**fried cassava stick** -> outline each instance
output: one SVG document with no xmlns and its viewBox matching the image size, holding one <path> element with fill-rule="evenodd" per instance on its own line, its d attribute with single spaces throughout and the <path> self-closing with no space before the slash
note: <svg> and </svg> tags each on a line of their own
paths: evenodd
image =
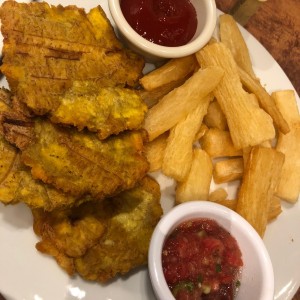
<svg viewBox="0 0 300 300">
<path fill-rule="evenodd" d="M 271 148 L 257 147 L 253 147 L 247 162 L 245 169 L 242 183 L 238 195 L 238 200 L 236 210 L 243 217 L 254 227 L 262 238 L 264 235 L 268 220 L 268 216 L 271 200 L 274 196 L 279 180 L 285 155 Z"/>
<path fill-rule="evenodd" d="M 214 94 L 224 113 L 227 119 L 228 125 L 233 143 L 237 149 L 244 148 L 248 146 L 253 146 L 259 144 L 264 141 L 275 137 L 275 131 L 272 119 L 265 111 L 253 105 L 249 100 L 249 94 L 243 89 L 238 72 L 238 68 L 230 51 L 223 43 L 216 43 L 207 46 L 195 54 L 202 67 L 217 66 L 222 67 L 225 72 L 224 76 L 214 90 Z"/>
<path fill-rule="evenodd" d="M 181 120 L 187 116 L 189 112 L 196 108 L 206 96 L 213 91 L 220 81 L 224 73 L 224 71 L 219 66 L 212 66 L 203 70 L 199 70 L 182 85 L 179 87 L 173 90 L 165 96 L 154 106 L 149 110 L 146 116 L 144 126 L 148 133 L 150 141 L 171 128 Z"/>
<path fill-rule="evenodd" d="M 213 98 L 212 93 L 204 98 L 198 106 L 191 112 L 187 116 L 187 117 L 178 123 L 170 130 L 170 134 L 167 141 L 167 145 L 165 150 L 163 162 L 162 166 L 162 170 L 164 174 L 177 180 L 178 181 L 183 181 L 186 177 L 191 167 L 192 162 L 193 158 L 193 145 L 196 135 L 199 130 L 202 123 L 203 118 L 207 111 L 210 102 Z"/>
</svg>

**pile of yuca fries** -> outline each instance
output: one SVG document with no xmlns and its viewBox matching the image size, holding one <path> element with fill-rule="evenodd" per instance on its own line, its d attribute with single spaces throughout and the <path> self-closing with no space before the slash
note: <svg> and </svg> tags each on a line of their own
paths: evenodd
<svg viewBox="0 0 300 300">
<path fill-rule="evenodd" d="M 231 208 L 247 219 L 263 238 L 268 221 L 277 217 L 281 212 L 281 199 L 294 203 L 298 200 L 300 185 L 300 118 L 295 95 L 292 90 L 277 91 L 269 95 L 254 74 L 247 46 L 236 23 L 230 15 L 221 15 L 219 22 L 219 38 L 211 40 L 209 44 L 194 55 L 169 61 L 161 67 L 144 76 L 140 81 L 143 88 L 141 94 L 149 107 L 144 126 L 149 135 L 149 141 L 146 147 L 146 153 L 151 166 L 151 171 L 161 170 L 164 174 L 176 180 L 176 203 L 200 199 L 214 201 Z M 228 194 L 224 188 L 211 189 L 216 184 L 229 182 L 234 180 L 240 180 L 236 199 L 228 199 Z"/>
</svg>

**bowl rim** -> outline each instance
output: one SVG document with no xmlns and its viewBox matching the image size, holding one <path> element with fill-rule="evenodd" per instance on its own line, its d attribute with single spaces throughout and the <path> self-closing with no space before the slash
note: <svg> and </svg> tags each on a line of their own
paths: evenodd
<svg viewBox="0 0 300 300">
<path fill-rule="evenodd" d="M 196 215 L 201 208 L 201 214 L 205 213 L 205 212 L 220 216 L 225 220 L 230 220 L 230 224 L 242 226 L 249 241 L 253 244 L 255 244 L 256 251 L 259 255 L 259 264 L 263 266 L 263 270 L 262 275 L 263 281 L 268 283 L 258 300 L 273 299 L 274 293 L 274 275 L 272 263 L 270 257 L 262 239 L 256 231 L 244 218 L 234 211 L 224 206 L 214 202 L 203 200 L 196 200 L 183 203 L 176 206 L 163 216 L 157 225 L 151 237 L 148 255 L 148 267 L 150 279 L 155 293 L 158 299 L 171 300 L 175 300 L 165 280 L 161 264 L 161 254 L 164 241 L 170 232 L 177 226 L 186 220 L 201 218 L 214 219 L 212 216 L 190 216 L 192 215 Z M 224 226 L 217 221 L 221 226 Z M 240 241 L 232 234 L 237 239 L 238 243 Z"/>
<path fill-rule="evenodd" d="M 147 53 L 153 56 L 164 58 L 176 58 L 186 56 L 194 53 L 201 49 L 209 40 L 212 36 L 216 26 L 217 22 L 217 12 L 215 0 L 205 0 L 205 5 L 207 9 L 208 15 L 208 19 L 211 22 L 206 22 L 204 28 L 199 37 L 185 45 L 176 47 L 170 47 L 158 45 L 151 42 L 142 37 L 129 25 L 124 16 L 121 9 L 120 4 L 120 0 L 108 0 L 108 4 L 111 15 L 118 29 L 121 33 L 128 41 L 134 45 L 142 51 Z"/>
</svg>

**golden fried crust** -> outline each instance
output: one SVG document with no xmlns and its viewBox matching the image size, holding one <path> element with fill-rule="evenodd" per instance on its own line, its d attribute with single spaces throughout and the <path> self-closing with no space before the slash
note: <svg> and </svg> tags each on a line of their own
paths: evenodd
<svg viewBox="0 0 300 300">
<path fill-rule="evenodd" d="M 149 170 L 149 164 L 143 152 L 143 144 L 145 136 L 144 131 L 126 131 L 116 136 L 112 136 L 102 141 L 93 133 L 85 131 L 79 132 L 73 128 L 59 127 L 44 119 L 37 119 L 29 121 L 16 118 L 16 115 L 4 114 L 1 118 L 3 133 L 6 140 L 18 147 L 21 151 L 21 160 L 26 166 L 30 167 L 33 178 L 41 181 L 78 199 L 86 198 L 90 196 L 94 199 L 101 200 L 106 197 L 114 195 L 122 191 L 133 187 Z"/>
<path fill-rule="evenodd" d="M 51 242 L 47 240 L 44 241 L 36 244 L 36 249 L 45 254 L 47 254 L 53 256 L 56 260 L 59 265 L 70 275 L 74 275 L 75 271 L 75 267 L 74 264 L 73 259 L 62 253 L 54 246 L 56 245 L 51 244 Z"/>
<path fill-rule="evenodd" d="M 19 202 L 15 198 L 13 193 L 9 191 L 15 190 L 17 185 L 11 183 L 13 176 L 11 179 L 10 174 L 13 172 L 15 163 L 17 160 L 17 153 L 18 153 L 17 149 L 5 141 L 3 137 L 0 137 L 0 166 L 1 164 L 0 173 L 0 201 L 6 204 Z"/>
<path fill-rule="evenodd" d="M 25 166 L 21 161 L 21 152 L 14 146 L 7 142 L 4 138 L 4 131 L 6 126 L 2 123 L 6 117 L 14 117 L 18 116 L 17 121 L 20 125 L 22 121 L 27 121 L 25 116 L 18 114 L 19 108 L 14 105 L 15 104 L 9 92 L 2 88 L 0 91 L 0 164 L 0 201 L 5 204 L 12 204 L 20 202 L 23 202 L 32 208 L 42 208 L 47 211 L 68 206 L 78 205 L 85 201 L 89 201 L 89 197 L 80 198 L 65 193 L 46 184 L 41 181 L 33 179 L 30 172 L 30 168 Z M 26 144 L 27 138 L 22 137 L 18 143 Z M 14 133 L 11 137 L 14 139 Z M 24 131 L 20 131 L 24 134 Z"/>
<path fill-rule="evenodd" d="M 112 201 L 116 211 L 110 220 L 110 225 L 100 241 L 94 246 L 88 250 L 84 256 L 74 259 L 76 270 L 84 279 L 106 282 L 119 274 L 125 274 L 135 267 L 146 264 L 150 239 L 155 226 L 162 214 L 162 210 L 159 203 L 160 197 L 159 185 L 149 177 L 146 177 L 139 187 L 128 192 L 124 192 L 120 197 L 117 197 Z"/>
<path fill-rule="evenodd" d="M 123 190 L 133 187 L 146 173 L 148 169 L 148 163 L 143 153 L 143 132 L 128 132 L 110 138 L 104 141 L 100 141 L 95 134 L 80 132 L 74 129 L 60 128 L 44 120 L 30 120 L 15 111 L 9 93 L 5 90 L 0 90 L 0 135 L 0 161 L 1 165 L 0 172 L 0 201 L 7 204 L 11 203 L 24 202 L 32 208 L 42 207 L 46 211 L 69 206 L 78 205 L 93 198 L 99 200 Z M 12 145 L 8 143 L 5 139 L 9 140 L 23 151 L 22 153 Z M 30 167 L 35 178 L 40 180 L 36 180 L 31 176 Z M 29 165 L 24 165 L 23 161 Z"/>
<path fill-rule="evenodd" d="M 143 59 L 130 51 L 123 49 L 116 37 L 112 26 L 99 5 L 88 13 L 74 6 L 63 7 L 59 6 L 51 6 L 44 2 L 26 4 L 13 1 L 5 1 L 0 10 L 0 16 L 2 24 L 1 29 L 4 39 L 2 72 L 6 77 L 12 92 L 36 114 L 43 115 L 56 109 L 60 103 L 60 98 L 72 85 L 72 81 L 91 81 L 103 86 L 134 86 L 141 75 L 144 64 Z"/>
<path fill-rule="evenodd" d="M 91 200 L 89 197 L 79 198 L 75 196 L 69 195 L 46 184 L 38 180 L 33 179 L 30 172 L 30 169 L 23 164 L 20 159 L 20 152 L 13 146 L 8 143 L 0 136 L 0 162 L 1 166 L 0 171 L 0 202 L 7 204 L 13 204 L 22 202 L 33 208 L 41 208 L 46 211 L 50 211 L 58 208 L 71 207 L 69 206 L 79 205 L 83 202 Z"/>
<path fill-rule="evenodd" d="M 49 144 L 49 150 L 57 150 L 49 153 L 47 148 L 35 145 L 31 145 L 28 151 L 21 152 L 2 137 L 0 137 L 0 201 L 7 204 L 22 202 L 33 208 L 37 208 L 42 207 L 45 211 L 50 211 L 54 209 L 79 205 L 86 201 L 90 201 L 93 193 L 98 195 L 98 200 L 102 199 L 107 195 L 115 194 L 118 190 L 122 190 L 134 185 L 137 180 L 144 176 L 148 168 L 148 162 L 137 152 L 131 152 L 130 147 L 134 147 L 141 150 L 142 144 L 141 138 L 139 133 L 132 133 L 127 139 L 115 141 L 116 151 L 110 147 L 102 147 L 103 152 L 103 159 L 107 155 L 106 161 L 107 167 L 104 163 L 95 167 L 100 154 L 90 152 L 91 149 L 86 150 L 86 159 L 84 159 L 85 148 L 78 145 L 73 149 L 70 143 L 70 148 L 66 149 L 60 145 Z M 31 174 L 30 168 L 24 165 L 21 160 L 21 156 L 25 156 L 25 163 L 28 159 L 32 165 L 32 172 L 34 176 L 45 181 L 62 186 L 62 189 L 57 189 L 50 185 L 39 180 L 34 179 Z M 80 151 L 76 152 L 76 147 L 80 147 Z M 71 189 L 68 193 L 64 192 L 63 187 L 67 191 Z M 126 142 L 130 144 L 126 150 Z M 81 171 L 82 177 L 78 175 Z"/>
<path fill-rule="evenodd" d="M 46 2 L 25 4 L 14 1 L 5 1 L 1 7 L 0 14 L 3 26 L 2 32 L 5 37 L 11 37 L 23 44 L 28 44 L 29 40 L 33 44 L 40 46 L 46 45 L 53 49 L 59 48 L 63 50 L 77 49 L 83 51 L 85 46 L 93 45 L 96 46 L 102 46 L 110 49 L 121 48 L 121 45 L 116 38 L 112 27 L 102 8 L 99 6 L 91 10 L 87 15 L 83 9 L 71 5 L 66 7 L 60 5 L 56 6 L 50 5 Z M 15 37 L 21 34 L 20 40 Z M 40 41 L 39 45 L 36 41 Z M 61 45 L 60 43 L 66 43 Z"/>
<path fill-rule="evenodd" d="M 141 128 L 147 108 L 141 98 L 134 90 L 120 87 L 102 87 L 97 84 L 86 81 L 78 81 L 73 83 L 72 88 L 60 99 L 60 103 L 57 109 L 53 110 L 50 117 L 51 121 L 55 123 L 62 123 L 76 126 L 80 131 L 86 127 L 90 131 L 97 132 L 99 138 L 104 139 L 113 134 L 117 134 L 125 130 L 131 130 Z"/>
<path fill-rule="evenodd" d="M 38 249 L 45 253 L 54 256 L 60 266 L 68 271 L 65 265 L 74 265 L 74 270 L 81 275 L 84 279 L 104 282 L 114 277 L 118 274 L 124 274 L 138 266 L 146 264 L 149 244 L 152 233 L 162 214 L 162 209 L 160 205 L 160 189 L 158 183 L 149 177 L 145 177 L 135 188 L 125 191 L 114 197 L 100 202 L 91 202 L 83 204 L 79 207 L 57 212 L 46 213 L 39 210 L 33 210 L 35 232 L 43 239 L 38 244 Z M 90 230 L 86 230 L 87 223 Z M 89 241 L 94 241 L 93 245 Z M 72 264 L 69 263 L 72 258 Z"/>
<path fill-rule="evenodd" d="M 52 213 L 47 213 L 41 209 L 39 210 L 33 210 L 34 222 L 34 231 L 46 240 L 51 240 L 55 247 L 56 248 L 66 255 L 72 257 L 79 257 L 85 254 L 86 250 L 94 245 L 103 234 L 105 227 L 93 216 L 92 212 L 86 212 L 83 219 L 82 214 L 75 210 L 73 211 L 69 209 L 57 210 Z"/>
<path fill-rule="evenodd" d="M 143 136 L 142 132 L 134 131 L 125 132 L 116 136 L 112 136 L 104 141 L 100 141 L 95 134 L 69 129 L 59 128 L 49 122 L 42 120 L 37 120 L 34 124 L 35 139 L 28 146 L 23 148 L 22 155 L 22 160 L 25 164 L 30 167 L 33 177 L 40 180 L 77 197 L 83 197 L 90 194 L 94 199 L 100 200 L 126 189 L 131 188 L 148 172 L 149 165 L 143 153 Z"/>
</svg>

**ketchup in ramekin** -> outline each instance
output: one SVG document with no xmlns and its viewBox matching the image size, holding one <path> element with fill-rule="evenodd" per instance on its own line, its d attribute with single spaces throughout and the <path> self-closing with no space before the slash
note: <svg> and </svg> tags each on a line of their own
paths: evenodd
<svg viewBox="0 0 300 300">
<path fill-rule="evenodd" d="M 141 36 L 150 41 L 159 45 L 173 47 L 185 45 L 192 39 L 196 31 L 197 25 L 197 17 L 195 8 L 189 0 L 120 0 L 120 6 L 125 18 L 132 28 Z"/>
<path fill-rule="evenodd" d="M 162 252 L 162 265 L 165 278 L 168 285 L 173 294 L 176 299 L 233 299 L 240 283 L 239 278 L 243 264 L 241 252 L 235 238 L 215 221 L 210 219 L 196 219 L 182 223 L 169 235 L 164 244 Z"/>
</svg>

